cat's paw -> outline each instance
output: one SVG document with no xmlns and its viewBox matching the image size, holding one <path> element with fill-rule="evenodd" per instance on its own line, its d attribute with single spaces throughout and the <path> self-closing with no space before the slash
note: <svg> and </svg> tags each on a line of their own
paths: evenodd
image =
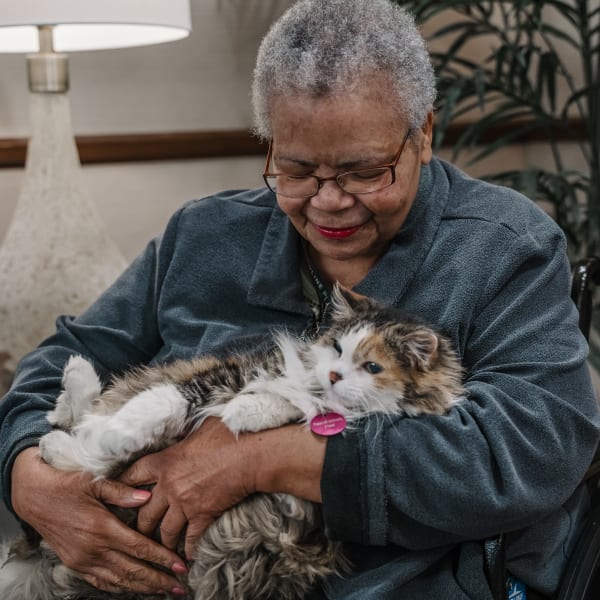
<svg viewBox="0 0 600 600">
<path fill-rule="evenodd" d="M 76 448 L 76 439 L 64 431 L 56 430 L 45 435 L 40 439 L 39 450 L 41 456 L 45 462 L 54 467 L 61 470 L 74 471 L 83 469 L 80 455 Z"/>
<path fill-rule="evenodd" d="M 298 409 L 282 398 L 266 394 L 256 393 L 243 393 L 236 396 L 221 408 L 221 419 L 232 432 L 236 434 L 243 432 L 255 432 L 280 426 L 297 420 L 301 416 Z"/>
<path fill-rule="evenodd" d="M 100 392 L 100 381 L 92 365 L 89 361 L 78 355 L 73 355 L 69 360 L 63 371 L 63 386 L 65 390 L 75 396 L 88 399 L 92 399 Z"/>
<path fill-rule="evenodd" d="M 101 384 L 92 364 L 82 357 L 76 355 L 71 357 L 64 368 L 62 381 L 64 390 L 58 398 L 55 409 L 46 416 L 51 424 L 64 428 L 70 428 L 81 420 L 82 416 L 91 408 L 91 402 L 101 394 Z"/>
</svg>

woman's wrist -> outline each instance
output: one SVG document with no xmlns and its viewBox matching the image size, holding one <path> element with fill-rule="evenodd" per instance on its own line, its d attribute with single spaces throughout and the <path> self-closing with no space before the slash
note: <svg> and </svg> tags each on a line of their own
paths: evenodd
<svg viewBox="0 0 600 600">
<path fill-rule="evenodd" d="M 21 482 L 39 479 L 34 473 L 40 461 L 38 446 L 31 446 L 23 450 L 17 455 L 13 464 L 11 479 L 11 503 L 14 511 L 20 518 L 24 519 L 23 509 L 27 506 L 26 500 L 21 493 Z"/>
<path fill-rule="evenodd" d="M 305 425 L 289 425 L 282 427 L 250 434 L 245 437 L 248 463 L 248 472 L 253 479 L 250 483 L 251 489 L 257 492 L 274 493 L 288 493 L 298 497 L 317 502 L 321 502 L 320 484 L 325 455 L 327 439 L 313 434 Z"/>
</svg>

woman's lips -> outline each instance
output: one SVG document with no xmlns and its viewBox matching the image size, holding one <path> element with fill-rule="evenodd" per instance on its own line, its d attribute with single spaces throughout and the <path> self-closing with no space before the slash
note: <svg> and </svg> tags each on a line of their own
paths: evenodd
<svg viewBox="0 0 600 600">
<path fill-rule="evenodd" d="M 330 239 L 342 239 L 350 236 L 360 229 L 360 225 L 352 227 L 344 228 L 333 228 L 314 225 L 315 229 L 322 235 Z"/>
</svg>

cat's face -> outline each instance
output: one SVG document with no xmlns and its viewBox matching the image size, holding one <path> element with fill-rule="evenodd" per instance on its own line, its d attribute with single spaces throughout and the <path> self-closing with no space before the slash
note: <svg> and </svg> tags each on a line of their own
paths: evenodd
<svg viewBox="0 0 600 600">
<path fill-rule="evenodd" d="M 436 347 L 436 338 L 434 333 L 424 329 L 403 332 L 391 326 L 381 327 L 367 322 L 346 328 L 334 328 L 313 347 L 316 377 L 332 401 L 350 412 L 357 410 L 362 413 L 379 412 L 398 412 L 398 409 L 410 411 L 401 404 L 407 386 L 411 385 L 420 360 L 434 352 Z"/>
<path fill-rule="evenodd" d="M 399 314 L 395 309 L 385 308 L 368 299 L 345 291 L 336 286 L 333 293 L 334 311 L 331 327 L 312 347 L 314 371 L 320 385 L 325 391 L 330 402 L 346 414 L 366 414 L 374 412 L 417 414 L 425 412 L 436 413 L 444 412 L 436 395 L 426 400 L 422 391 L 445 387 L 454 394 L 459 373 L 458 364 L 451 366 L 453 357 L 447 345 L 435 331 L 424 325 Z"/>
</svg>

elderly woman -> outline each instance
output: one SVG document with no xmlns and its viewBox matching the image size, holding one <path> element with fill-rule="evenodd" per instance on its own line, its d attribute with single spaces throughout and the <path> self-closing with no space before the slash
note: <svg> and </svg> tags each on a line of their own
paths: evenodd
<svg viewBox="0 0 600 600">
<path fill-rule="evenodd" d="M 516 192 L 477 181 L 432 155 L 434 76 L 425 45 L 410 16 L 385 0 L 300 0 L 275 24 L 260 46 L 253 95 L 258 133 L 270 140 L 264 189 L 223 193 L 187 204 L 173 216 L 161 239 L 153 241 L 106 293 L 81 317 L 59 319 L 57 333 L 22 361 L 12 388 L 0 406 L 2 486 L 5 502 L 55 549 L 64 562 L 100 589 L 184 593 L 174 577 L 154 567 L 184 573 L 183 560 L 171 550 L 186 525 L 186 553 L 214 518 L 252 492 L 286 492 L 321 503 L 327 536 L 343 542 L 355 568 L 349 577 L 328 579 L 313 598 L 359 599 L 436 598 L 491 598 L 482 568 L 481 539 L 508 531 L 508 570 L 533 590 L 550 595 L 555 589 L 588 499 L 578 485 L 591 459 L 599 434 L 599 417 L 585 364 L 586 344 L 578 332 L 576 311 L 569 298 L 569 269 L 562 232 L 539 208 Z M 445 415 L 395 419 L 380 428 L 363 426 L 327 439 L 295 424 L 235 439 L 219 421 L 207 421 L 198 431 L 168 449 L 139 459 L 118 482 L 50 469 L 36 454 L 37 439 L 50 428 L 44 417 L 59 393 L 63 365 L 72 353 L 88 357 L 105 377 L 141 363 L 158 363 L 218 350 L 240 335 L 261 334 L 277 326 L 304 334 L 318 327 L 328 304 L 328 290 L 335 281 L 382 302 L 397 305 L 435 324 L 450 337 L 465 364 L 468 399 Z M 126 528 L 103 505 L 140 506 L 138 532 Z M 144 537 L 159 526 L 162 545 Z M 152 494 L 135 487 L 154 482 Z"/>
</svg>

